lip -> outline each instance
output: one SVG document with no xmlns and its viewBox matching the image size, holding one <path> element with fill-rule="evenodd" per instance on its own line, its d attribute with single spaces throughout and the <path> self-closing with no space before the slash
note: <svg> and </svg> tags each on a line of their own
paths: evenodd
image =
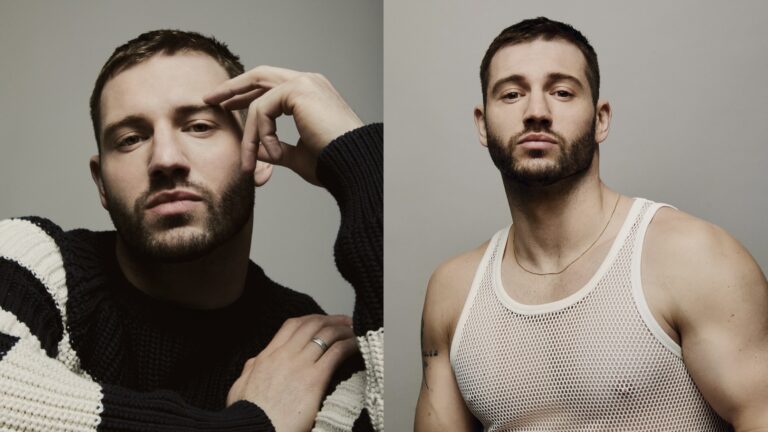
<svg viewBox="0 0 768 432">
<path fill-rule="evenodd" d="M 529 151 L 547 151 L 557 146 L 558 144 L 557 140 L 548 135 L 540 133 L 531 133 L 526 135 L 521 139 L 519 140 L 517 145 L 523 149 Z"/>
<path fill-rule="evenodd" d="M 169 203 L 179 201 L 202 201 L 202 198 L 198 195 L 192 192 L 183 190 L 173 190 L 169 191 L 161 192 L 152 196 L 147 203 L 145 209 L 151 209 L 166 203 Z"/>
<path fill-rule="evenodd" d="M 526 135 L 517 142 L 521 144 L 528 142 L 546 143 L 557 144 L 558 142 L 556 139 L 546 134 L 538 133 L 531 133 Z"/>
</svg>

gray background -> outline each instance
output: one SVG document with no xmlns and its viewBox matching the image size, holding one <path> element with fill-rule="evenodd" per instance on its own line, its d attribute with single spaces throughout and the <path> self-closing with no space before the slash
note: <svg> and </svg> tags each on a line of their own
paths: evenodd
<svg viewBox="0 0 768 432">
<path fill-rule="evenodd" d="M 86 227 L 99 230 L 112 228 L 108 215 L 102 208 L 88 170 L 88 159 L 96 150 L 88 109 L 88 99 L 101 66 L 117 46 L 150 29 L 169 28 L 197 31 L 225 41 L 248 69 L 261 64 L 324 73 L 365 122 L 382 121 L 382 6 L 380 1 L 190 1 L 12 1 L 0 0 L 0 218 L 27 215 L 46 216 L 65 228 Z M 333 197 L 322 189 L 309 185 L 287 169 L 277 168 L 270 182 L 256 192 L 255 224 L 251 257 L 276 281 L 312 295 L 327 312 L 352 314 L 353 296 L 351 287 L 339 276 L 333 261 L 332 248 L 340 217 Z M 288 119 L 278 122 L 280 137 L 293 143 L 298 135 Z"/>
<path fill-rule="evenodd" d="M 502 29 L 523 19 L 543 15 L 570 23 L 585 34 L 598 52 L 602 79 L 601 96 L 612 102 L 613 118 L 610 135 L 601 148 L 602 177 L 608 185 L 626 194 L 666 202 L 725 228 L 749 249 L 764 270 L 768 269 L 768 238 L 766 234 L 768 137 L 768 52 L 766 48 L 768 3 L 755 1 L 727 2 L 676 1 L 625 2 L 599 1 L 495 1 L 479 2 L 435 0 L 414 2 L 385 0 L 385 119 L 387 123 L 385 170 L 385 317 L 387 325 L 386 378 L 387 430 L 410 431 L 421 378 L 419 347 L 419 320 L 427 281 L 433 269 L 447 258 L 478 245 L 511 220 L 499 175 L 477 138 L 472 118 L 473 107 L 481 101 L 478 67 L 487 46 Z"/>
</svg>

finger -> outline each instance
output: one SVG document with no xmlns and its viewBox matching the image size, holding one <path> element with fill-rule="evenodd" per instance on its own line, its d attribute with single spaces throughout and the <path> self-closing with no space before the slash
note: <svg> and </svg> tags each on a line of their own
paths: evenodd
<svg viewBox="0 0 768 432">
<path fill-rule="evenodd" d="M 255 89 L 271 89 L 286 81 L 298 76 L 300 72 L 287 69 L 279 68 L 268 66 L 259 66 L 220 84 L 213 90 L 204 96 L 203 100 L 209 104 L 218 104 L 235 96 L 249 92 Z"/>
<path fill-rule="evenodd" d="M 247 360 L 244 364 L 243 368 L 240 375 L 244 375 L 249 372 L 252 368 L 255 362 L 255 357 L 252 357 Z"/>
<path fill-rule="evenodd" d="M 302 353 L 313 361 L 317 361 L 329 348 L 338 341 L 344 340 L 354 337 L 354 333 L 351 327 L 347 325 L 340 326 L 330 326 L 320 329 L 310 340 Z M 315 337 L 325 343 L 327 347 L 321 347 L 321 344 L 315 342 Z"/>
<path fill-rule="evenodd" d="M 349 325 L 349 316 L 340 315 L 324 316 L 320 315 L 304 321 L 296 330 L 289 341 L 285 343 L 284 347 L 300 352 L 305 348 L 312 338 L 319 333 L 321 329 L 328 327 Z"/>
<path fill-rule="evenodd" d="M 324 315 L 306 315 L 304 316 L 290 318 L 283 322 L 280 328 L 268 345 L 262 352 L 270 352 L 281 347 L 290 340 L 298 328 L 307 320 L 322 316 Z"/>
<path fill-rule="evenodd" d="M 340 340 L 335 343 L 319 358 L 314 365 L 326 375 L 326 379 L 330 379 L 330 377 L 342 362 L 359 350 L 356 337 Z"/>
<path fill-rule="evenodd" d="M 243 132 L 242 149 L 242 162 L 244 171 L 254 171 L 257 154 L 261 156 L 261 160 L 278 165 L 286 165 L 283 157 L 289 151 L 284 151 L 285 143 L 281 144 L 277 136 L 275 119 L 285 112 L 283 102 L 289 90 L 286 86 L 280 86 L 269 91 L 250 103 Z M 261 146 L 265 147 L 259 151 Z"/>
<path fill-rule="evenodd" d="M 224 109 L 232 111 L 237 110 L 246 109 L 252 101 L 264 94 L 268 89 L 259 88 L 240 94 L 234 96 L 223 101 L 220 104 Z"/>
<path fill-rule="evenodd" d="M 236 402 L 243 399 L 243 395 L 242 388 L 245 383 L 247 378 L 242 374 L 233 384 L 230 389 L 227 395 L 226 404 L 227 407 Z"/>
<path fill-rule="evenodd" d="M 267 111 L 268 107 L 264 106 L 271 101 L 265 101 L 265 104 L 258 104 L 260 108 L 256 110 L 255 120 L 257 127 L 257 133 L 260 146 L 257 153 L 257 157 L 264 161 L 275 164 L 286 165 L 285 157 L 287 153 L 283 151 L 283 146 L 277 135 L 275 116 L 276 118 L 279 114 L 275 115 L 275 110 Z"/>
<path fill-rule="evenodd" d="M 296 146 L 280 141 L 275 134 L 275 139 L 267 139 L 268 146 L 261 145 L 258 147 L 256 156 L 259 161 L 294 168 L 296 163 L 296 159 L 299 155 L 297 152 Z"/>
</svg>

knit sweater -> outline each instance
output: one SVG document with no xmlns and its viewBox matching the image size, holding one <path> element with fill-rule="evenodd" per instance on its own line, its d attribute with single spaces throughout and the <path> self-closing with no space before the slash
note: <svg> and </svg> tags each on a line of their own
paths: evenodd
<svg viewBox="0 0 768 432">
<path fill-rule="evenodd" d="M 65 231 L 46 219 L 31 217 L 0 221 L 0 430 L 59 431 L 182 431 L 270 431 L 274 429 L 264 410 L 244 400 L 225 407 L 227 392 L 242 370 L 243 364 L 266 346 L 287 318 L 323 312 L 311 298 L 274 283 L 257 264 L 250 263 L 243 293 L 233 304 L 217 310 L 193 310 L 147 296 L 127 282 L 115 260 L 115 232 Z M 382 156 L 383 127 L 379 124 L 363 127 L 339 137 L 323 150 L 318 161 L 317 176 L 340 205 L 341 222 L 334 250 L 338 270 L 352 285 L 356 294 L 353 321 L 364 363 L 352 359 L 337 369 L 315 423 L 316 431 L 383 430 Z"/>
</svg>

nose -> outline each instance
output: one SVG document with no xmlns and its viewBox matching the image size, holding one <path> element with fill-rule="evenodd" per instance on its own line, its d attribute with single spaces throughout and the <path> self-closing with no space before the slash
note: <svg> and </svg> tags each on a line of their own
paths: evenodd
<svg viewBox="0 0 768 432">
<path fill-rule="evenodd" d="M 524 125 L 526 129 L 537 130 L 550 129 L 552 122 L 552 117 L 546 96 L 546 92 L 535 92 L 535 91 L 530 94 L 524 115 Z"/>
<path fill-rule="evenodd" d="M 154 180 L 169 179 L 182 179 L 188 177 L 190 166 L 183 144 L 178 134 L 170 127 L 157 127 L 154 132 L 148 171 L 150 178 Z"/>
</svg>

